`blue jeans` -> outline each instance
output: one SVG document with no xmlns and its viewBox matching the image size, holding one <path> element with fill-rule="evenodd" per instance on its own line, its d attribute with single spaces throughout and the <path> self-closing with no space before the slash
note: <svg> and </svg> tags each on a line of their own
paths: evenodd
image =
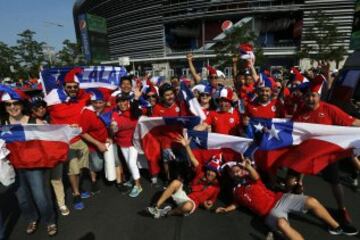
<svg viewBox="0 0 360 240">
<path fill-rule="evenodd" d="M 48 225 L 55 224 L 55 212 L 53 207 L 53 203 L 50 192 L 49 180 L 45 178 L 45 174 L 47 170 L 43 169 L 20 169 L 17 171 L 18 183 L 19 185 L 16 194 L 19 204 L 21 210 L 25 218 L 29 223 L 34 221 L 38 221 L 41 215 L 42 222 Z"/>
</svg>

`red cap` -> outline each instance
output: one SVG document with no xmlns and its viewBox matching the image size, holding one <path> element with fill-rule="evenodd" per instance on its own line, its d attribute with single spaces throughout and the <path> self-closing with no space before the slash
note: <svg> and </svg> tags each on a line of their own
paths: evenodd
<svg viewBox="0 0 360 240">
<path fill-rule="evenodd" d="M 310 86 L 310 91 L 316 93 L 321 94 L 322 87 L 324 82 L 326 81 L 325 77 L 321 74 L 319 75 L 318 75 L 311 81 Z"/>
<path fill-rule="evenodd" d="M 82 73 L 82 69 L 80 67 L 76 67 L 74 68 L 67 73 L 66 74 L 64 78 L 64 83 L 79 83 L 79 81 L 76 75 L 77 74 Z"/>
<path fill-rule="evenodd" d="M 293 67 L 291 69 L 291 73 L 295 75 L 295 80 L 298 81 L 303 82 L 303 81 L 305 78 L 300 72 L 297 68 Z"/>
<path fill-rule="evenodd" d="M 216 69 L 209 65 L 207 65 L 207 68 L 209 72 L 209 75 L 217 75 L 217 73 Z"/>
<path fill-rule="evenodd" d="M 242 43 L 244 44 L 240 44 L 239 47 L 240 51 L 249 52 L 249 51 L 253 51 L 253 47 L 252 44 L 248 43 Z"/>
</svg>

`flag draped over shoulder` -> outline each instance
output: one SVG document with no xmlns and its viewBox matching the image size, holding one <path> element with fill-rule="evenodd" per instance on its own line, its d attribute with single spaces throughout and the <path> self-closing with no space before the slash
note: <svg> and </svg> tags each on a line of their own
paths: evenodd
<svg viewBox="0 0 360 240">
<path fill-rule="evenodd" d="M 171 142 L 167 144 L 161 141 L 172 141 L 181 133 L 183 128 L 188 129 L 188 134 L 191 139 L 191 148 L 195 151 L 193 151 L 200 163 L 204 163 L 210 159 L 212 155 L 225 151 L 231 160 L 241 155 L 248 147 L 252 140 L 250 139 L 214 133 L 202 132 L 191 130 L 200 123 L 200 117 L 174 117 L 170 118 L 162 117 L 141 117 L 136 128 L 134 135 L 134 145 L 139 151 L 144 153 L 149 163 L 149 167 L 150 173 L 157 173 L 161 170 L 158 165 L 158 160 L 160 160 L 162 147 L 164 145 L 171 146 Z M 162 137 L 166 135 L 166 138 Z"/>
<path fill-rule="evenodd" d="M 191 113 L 195 116 L 201 117 L 200 118 L 201 120 L 205 120 L 206 118 L 206 116 L 197 99 L 194 95 L 192 91 L 188 88 L 184 82 L 181 82 L 180 85 L 180 99 L 183 100 L 186 104 Z"/>
<path fill-rule="evenodd" d="M 81 133 L 80 128 L 73 128 L 67 125 L 40 125 L 30 124 L 28 125 L 4 125 L 0 127 L 0 139 L 3 139 L 6 143 L 7 148 L 10 150 L 9 159 L 15 168 L 51 168 L 55 166 L 60 162 L 66 161 L 68 153 L 70 140 Z"/>
<path fill-rule="evenodd" d="M 360 128 L 328 125 L 307 123 L 294 122 L 284 119 L 252 119 L 250 123 L 256 143 L 251 147 L 253 157 L 258 166 L 266 171 L 270 171 L 280 167 L 287 167 L 304 174 L 317 174 L 328 165 L 338 160 L 351 156 L 353 149 L 360 149 Z"/>
<path fill-rule="evenodd" d="M 80 83 L 80 88 L 84 89 L 91 88 L 105 88 L 115 90 L 119 85 L 121 77 L 126 76 L 127 72 L 124 67 L 102 66 L 85 66 L 81 67 L 82 72 L 76 75 Z M 44 69 L 40 74 L 41 81 L 43 85 L 46 96 L 53 89 L 62 88 L 64 80 L 66 74 L 74 68 L 72 67 L 63 67 L 59 68 L 54 68 Z"/>
</svg>

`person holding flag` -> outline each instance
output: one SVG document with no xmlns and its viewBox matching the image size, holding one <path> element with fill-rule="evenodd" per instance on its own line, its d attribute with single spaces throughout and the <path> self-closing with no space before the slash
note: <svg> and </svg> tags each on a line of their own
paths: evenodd
<svg viewBox="0 0 360 240">
<path fill-rule="evenodd" d="M 79 87 L 79 81 L 77 75 L 81 73 L 81 68 L 74 68 L 65 75 L 63 86 L 63 89 L 54 89 L 44 98 L 48 105 L 48 109 L 50 117 L 50 124 L 68 124 L 74 126 L 79 126 L 80 122 L 81 111 L 87 104 L 90 99 L 90 95 Z M 88 168 L 89 162 L 89 151 L 88 147 L 79 135 L 71 140 L 69 155 L 69 161 L 67 162 L 68 174 L 73 195 L 73 205 L 76 210 L 80 210 L 85 208 L 81 198 L 89 198 L 90 194 L 87 192 L 80 192 L 80 173 L 83 168 Z"/>
<path fill-rule="evenodd" d="M 176 140 L 176 141 L 182 145 L 185 149 L 195 173 L 195 177 L 190 184 L 191 193 L 187 194 L 183 188 L 184 186 L 183 179 L 175 179 L 169 184 L 156 203 L 155 206 L 147 208 L 148 212 L 156 219 L 166 216 L 174 215 L 187 216 L 193 213 L 200 205 L 206 209 L 211 209 L 214 205 L 220 190 L 218 179 L 222 162 L 221 159 L 221 155 L 212 158 L 203 169 L 195 157 L 190 147 L 190 140 L 185 132 L 184 136 L 180 134 Z M 177 206 L 173 209 L 169 206 L 162 208 L 160 207 L 171 197 L 175 202 Z"/>
<path fill-rule="evenodd" d="M 292 118 L 293 121 L 298 122 L 313 123 L 330 125 L 349 126 L 353 126 L 360 127 L 360 120 L 353 117 L 347 114 L 337 107 L 328 103 L 326 103 L 320 100 L 320 95 L 324 79 L 322 76 L 318 75 L 310 82 L 305 90 L 303 107 L 297 110 L 294 114 Z M 334 162 L 323 170 L 324 178 L 327 181 L 331 184 L 334 196 L 337 202 L 338 208 L 343 221 L 349 223 L 352 221 L 349 213 L 345 206 L 344 199 L 344 194 L 340 180 L 338 162 Z"/>
<path fill-rule="evenodd" d="M 47 231 L 49 236 L 53 236 L 57 234 L 58 230 L 56 222 L 56 215 L 53 206 L 53 201 L 50 197 L 50 189 L 46 179 L 46 168 L 41 168 L 34 166 L 28 166 L 24 167 L 15 165 L 16 171 L 18 187 L 16 191 L 16 196 L 21 210 L 28 224 L 26 228 L 26 234 L 32 234 L 37 230 L 40 218 L 47 226 Z M 43 122 L 31 116 L 24 114 L 24 105 L 26 97 L 25 93 L 18 91 L 11 90 L 7 91 L 2 91 L 0 102 L 5 108 L 5 113 L 2 117 L 0 132 L 1 131 L 0 137 L 11 134 L 10 130 L 6 130 L 6 125 L 10 125 L 43 124 Z M 33 156 L 25 156 L 31 158 Z"/>
</svg>

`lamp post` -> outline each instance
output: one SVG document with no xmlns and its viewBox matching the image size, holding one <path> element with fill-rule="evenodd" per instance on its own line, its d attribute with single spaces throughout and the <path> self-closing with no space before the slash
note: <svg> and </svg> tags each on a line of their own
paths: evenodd
<svg viewBox="0 0 360 240">
<path fill-rule="evenodd" d="M 62 28 L 65 26 L 63 25 L 58 23 L 46 21 L 43 21 L 45 27 L 45 31 L 46 45 L 45 44 L 44 49 L 47 55 L 48 55 L 49 61 L 51 67 L 53 63 L 52 57 L 52 53 L 53 55 L 55 48 L 50 46 L 48 43 L 48 28 L 52 26 L 55 27 Z"/>
</svg>

